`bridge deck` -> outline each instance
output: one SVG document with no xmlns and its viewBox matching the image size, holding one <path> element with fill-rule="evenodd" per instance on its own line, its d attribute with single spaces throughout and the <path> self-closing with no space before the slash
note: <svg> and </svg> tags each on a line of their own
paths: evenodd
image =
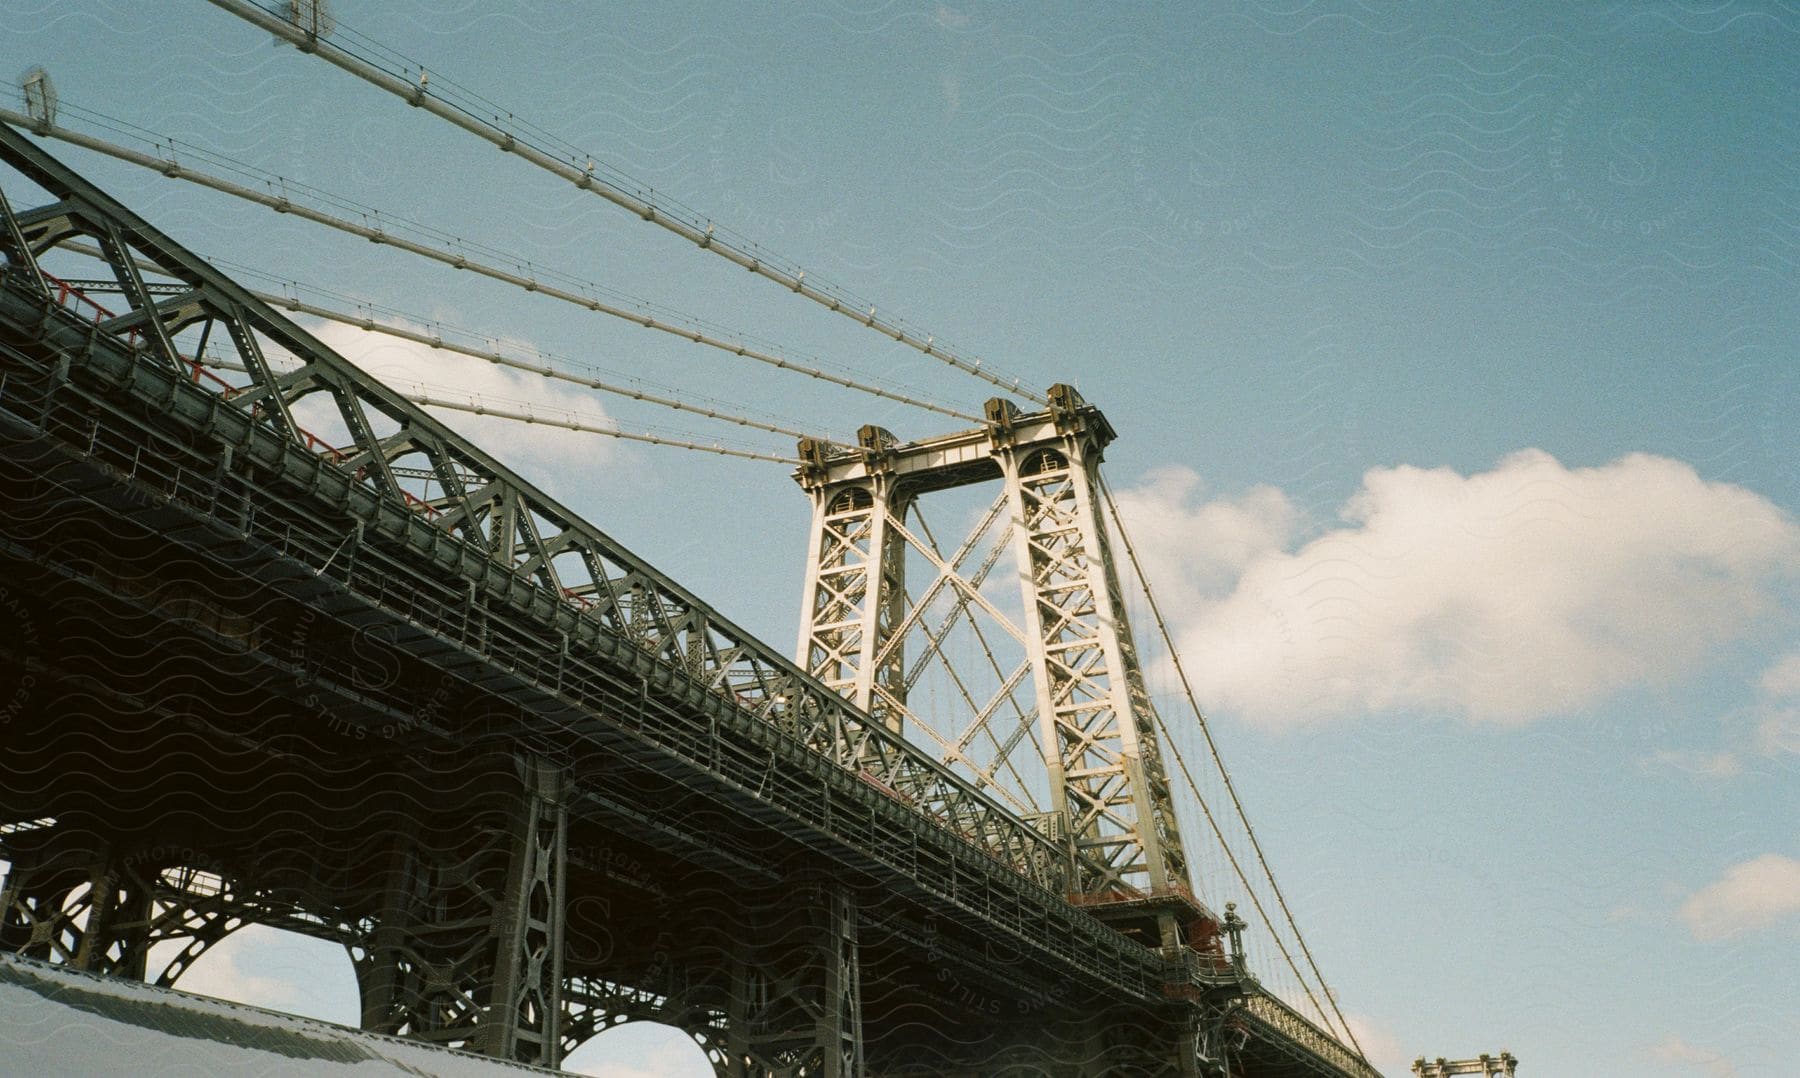
<svg viewBox="0 0 1800 1078">
<path fill-rule="evenodd" d="M 12 265 L 0 291 L 0 420 L 5 441 L 9 572 L 39 599 L 77 597 L 61 615 L 155 634 L 160 652 L 145 668 L 176 658 L 256 690 L 276 722 L 230 733 L 269 760 L 292 759 L 296 738 L 368 769 L 364 781 L 405 781 L 405 758 L 421 745 L 466 763 L 497 744 L 528 745 L 572 775 L 571 814 L 591 827 L 589 844 L 650 864 L 668 853 L 724 882 L 776 892 L 819 874 L 854 884 L 891 927 L 887 949 L 871 948 L 871 965 L 908 984 L 920 965 L 945 969 L 998 1000 L 1108 1000 L 1166 1020 L 1187 1007 L 1160 956 L 1127 940 L 1063 899 L 1064 864 L 1049 841 L 852 708 L 651 568 L 409 404 L 394 397 L 96 191 L 17 149 L 18 136 L 3 130 L 11 161 L 63 197 L 80 197 L 192 288 L 187 300 L 226 311 L 302 350 L 318 377 L 395 417 L 404 435 L 483 483 L 479 493 L 556 529 L 553 540 L 505 559 L 442 526 L 446 512 L 382 486 L 373 456 L 320 448 L 174 364 L 157 364 L 138 331 L 98 333 L 77 300 L 47 307 Z M 1253 993 L 1251 1007 L 1232 1014 L 1268 1073 L 1370 1073 L 1328 1038 L 1266 996 Z M 175 606 L 118 566 L 152 564 L 189 573 L 207 599 Z M 44 655 L 13 653 L 6 665 L 73 687 L 93 670 L 46 668 Z M 1237 978 L 1186 968 L 1175 975 L 1202 997 L 1235 993 Z M 572 551 L 590 575 L 581 587 L 562 587 L 545 565 Z M 312 692 L 296 701 L 269 697 L 268 686 L 300 670 Z M 9 821 L 57 814 L 15 795 L 2 806 Z M 616 865 L 588 866 L 585 882 L 616 895 Z M 455 703 L 409 695 L 432 679 L 455 686 Z M 411 737 L 372 748 L 370 734 L 399 724 Z M 919 986 L 917 1007 L 942 1007 L 944 995 Z"/>
</svg>

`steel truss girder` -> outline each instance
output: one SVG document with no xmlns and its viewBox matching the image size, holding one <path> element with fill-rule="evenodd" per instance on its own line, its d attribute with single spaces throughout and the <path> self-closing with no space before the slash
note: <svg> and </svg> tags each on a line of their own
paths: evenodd
<svg viewBox="0 0 1800 1078">
<path fill-rule="evenodd" d="M 0 302 L 10 332 L 29 342 L 29 354 L 14 354 L 27 378 L 3 387 L 9 408 L 24 403 L 38 437 L 75 436 L 93 458 L 95 437 L 112 441 L 105 458 L 122 490 L 180 528 L 252 540 L 305 580 L 305 594 L 368 602 L 413 626 L 420 644 L 506 693 L 541 690 L 577 707 L 589 707 L 597 657 L 641 680 L 637 724 L 643 726 L 646 695 L 683 711 L 644 737 L 661 737 L 692 726 L 751 730 L 772 771 L 791 767 L 802 780 L 768 803 L 823 835 L 866 834 L 867 868 L 909 865 L 926 894 L 945 896 L 969 918 L 1069 963 L 1085 978 L 1141 996 L 1148 985 L 1140 950 L 1043 895 L 1065 892 L 1069 877 L 1047 839 L 733 626 L 415 408 L 396 400 L 328 350 L 294 352 L 309 339 L 297 329 L 265 329 L 278 318 L 226 280 L 8 130 L 0 129 L 0 156 L 54 193 L 58 215 L 94 237 L 98 221 L 110 222 L 127 251 L 191 290 L 205 315 L 196 325 L 240 330 L 256 349 L 272 345 L 295 355 L 301 366 L 215 388 L 184 367 L 172 367 L 140 333 L 108 334 L 86 300 L 39 272 L 32 243 L 0 237 L 10 256 L 0 270 Z M 282 416 L 282 405 L 309 395 L 338 406 L 349 391 L 381 425 L 358 432 L 352 417 L 339 416 L 352 442 L 326 448 Z M 396 590 L 371 575 L 400 564 L 394 552 L 458 575 L 468 592 L 460 616 L 435 588 L 403 573 Z M 495 531 L 546 566 L 561 553 L 576 554 L 575 576 L 558 592 L 526 556 L 508 565 L 487 540 Z M 563 635 L 564 647 L 518 651 L 519 633 L 490 648 L 488 634 L 501 638 L 501 611 Z M 422 505 L 379 477 L 379 458 L 396 478 L 430 474 L 447 493 Z M 356 928 L 269 907 L 256 918 L 318 935 Z M 868 795 L 857 775 L 909 793 L 910 812 Z M 387 546 L 359 554 L 365 528 Z M 191 355 L 178 327 L 167 327 L 184 362 Z M 534 535 L 518 534 L 520 507 L 537 527 Z M 510 496 L 515 528 L 496 527 Z M 395 450 L 422 445 L 418 468 Z M 289 517 L 282 498 L 302 493 Z M 618 696 L 628 726 L 631 701 Z M 462 513 L 452 526 L 437 518 Z"/>
<path fill-rule="evenodd" d="M 487 833 L 479 851 L 450 863 L 426 858 L 402 830 L 380 881 L 381 911 L 352 950 L 362 999 L 362 1027 L 525 1062 L 555 1067 L 562 1059 L 563 976 L 567 813 L 562 773 L 541 759 L 518 755 L 512 762 L 520 789 L 502 827 Z"/>
<path fill-rule="evenodd" d="M 563 1016 L 560 1025 L 564 1057 L 594 1036 L 631 1021 L 650 1021 L 680 1029 L 692 1037 L 719 1074 L 726 1073 L 726 1014 L 718 1004 L 723 997 L 722 975 L 708 970 L 700 979 L 690 979 L 692 972 L 665 966 L 655 984 L 626 983 L 593 976 L 570 977 L 562 988 Z"/>
<path fill-rule="evenodd" d="M 901 796 L 914 809 L 1049 890 L 1063 890 L 1063 859 L 1050 842 L 1027 822 L 828 688 L 413 404 L 375 380 L 8 127 L 0 124 L 0 157 L 57 199 L 55 214 L 6 213 L 9 228 L 24 223 L 19 241 L 0 239 L 36 270 L 37 245 L 82 233 L 99 241 L 113 274 L 137 274 L 143 285 L 124 288 L 124 298 L 147 324 L 157 316 L 143 310 L 160 286 L 173 281 L 185 287 L 183 309 L 225 328 L 245 372 L 237 383 L 208 382 L 178 334 L 172 336 L 185 378 L 211 393 L 216 407 L 229 408 L 318 460 L 318 484 L 338 489 L 345 505 L 367 505 L 382 520 L 406 519 L 439 533 L 441 549 L 477 549 L 484 553 L 483 580 L 497 575 L 543 610 L 565 609 L 607 635 L 630 641 L 653 661 L 681 671 L 732 707 L 751 714 L 801 746 Z M 50 302 L 87 322 L 90 335 L 118 341 L 150 362 L 162 362 L 161 347 L 135 329 L 115 338 L 98 327 L 111 317 L 78 292 L 50 285 Z M 323 400 L 350 441 L 328 446 L 295 422 L 295 403 Z M 431 475 L 433 490 L 401 484 L 394 466 Z M 292 356 L 292 369 L 277 371 L 268 356 Z M 144 279 L 140 262 L 168 281 Z M 55 238 L 33 232 L 56 226 Z"/>
<path fill-rule="evenodd" d="M 159 519 L 194 512 L 181 529 L 237 535 L 282 555 L 275 572 L 301 574 L 295 598 L 365 601 L 406 620 L 422 659 L 475 672 L 509 697 L 525 692 L 551 730 L 574 721 L 593 734 L 614 725 L 700 766 L 712 768 L 756 800 L 758 814 L 776 810 L 795 824 L 858 846 L 852 858 L 900 872 L 924 893 L 997 919 L 989 926 L 1029 948 L 1053 952 L 1121 992 L 1142 994 L 1151 972 L 1137 947 L 1060 902 L 1062 874 L 1047 840 L 1026 828 L 1013 831 L 1030 844 L 1008 848 L 983 841 L 982 820 L 963 802 L 913 804 L 872 787 L 871 773 L 894 773 L 911 758 L 883 760 L 859 777 L 757 713 L 734 705 L 696 679 L 562 608 L 531 605 L 531 592 L 473 572 L 467 593 L 418 572 L 420 561 L 477 571 L 482 563 L 456 558 L 416 516 L 382 516 L 352 498 L 351 522 L 362 520 L 372 537 L 366 548 L 347 524 L 294 518 L 269 491 L 297 483 L 309 504 L 336 505 L 344 489 L 332 463 L 299 449 L 269 456 L 262 445 L 274 434 L 252 438 L 236 425 L 249 421 L 172 373 L 137 365 L 112 342 L 89 342 L 84 332 L 57 324 L 36 348 L 65 357 L 59 369 L 77 372 L 77 382 L 55 383 L 57 362 L 17 367 L 19 376 L 0 383 L 6 408 L 106 468 L 137 477 L 130 496 L 164 504 Z M 248 492 L 220 481 L 210 453 L 164 461 L 153 450 L 169 435 L 184 441 L 218 423 L 212 438 L 237 449 L 234 472 L 250 468 L 259 478 Z M 125 421 L 120 407 L 156 411 L 156 431 Z M 0 286 L 0 322 L 17 327 L 13 292 Z M 555 642 L 559 630 L 581 645 L 559 655 Z M 893 741 L 876 737 L 872 744 L 886 752 Z"/>
<path fill-rule="evenodd" d="M 864 1072 L 863 1012 L 856 903 L 848 891 L 827 882 L 802 885 L 788 909 L 760 928 L 757 939 L 738 940 L 729 953 L 730 978 L 724 1027 L 725 1058 L 717 1070 L 721 1078 L 859 1078 Z"/>
<path fill-rule="evenodd" d="M 562 1046 L 569 1052 L 592 1036 L 626 1022 L 648 1020 L 680 1028 L 696 1041 L 721 1078 L 851 1078 L 865 1074 L 859 928 L 861 915 L 856 899 L 844 887 L 824 878 L 776 890 L 747 890 L 735 893 L 733 904 L 704 913 L 710 929 L 685 939 L 627 982 L 587 974 L 569 979 L 563 990 Z"/>
<path fill-rule="evenodd" d="M 85 848 L 64 846 L 13 862 L 0 886 L 0 950 L 67 965 L 77 969 L 141 979 L 146 975 L 149 925 L 153 915 L 147 887 L 137 872 L 125 878 L 104 844 L 96 842 Z"/>
<path fill-rule="evenodd" d="M 362 1000 L 362 1027 L 550 1067 L 561 1062 L 566 807 L 561 773 L 540 760 L 518 757 L 513 765 L 521 785 L 504 827 L 489 832 L 477 851 L 452 861 L 426 856 L 402 826 L 384 877 L 377 882 L 379 913 L 353 921 L 330 909 L 305 908 L 244 885 L 230 873 L 171 859 L 166 847 L 113 849 L 97 835 L 64 823 L 47 829 L 33 851 L 15 862 L 0 887 L 0 950 L 81 969 L 171 986 L 209 949 L 238 928 L 253 922 L 342 943 L 350 952 Z M 159 968 L 152 965 L 152 950 L 161 943 L 180 946 Z"/>
<path fill-rule="evenodd" d="M 269 893 L 241 887 L 227 874 L 182 860 L 167 847 L 116 847 L 81 825 L 61 822 L 35 837 L 29 852 L 16 856 L 0 887 L 0 951 L 172 988 L 203 954 L 237 929 L 253 922 L 346 944 L 356 937 L 358 929 L 325 911 L 306 910 Z M 158 961 L 151 952 L 161 945 L 176 945 L 175 954 Z"/>
<path fill-rule="evenodd" d="M 992 790 L 1017 811 L 1043 818 L 1042 806 L 1010 756 L 1028 735 L 1036 711 L 1021 707 L 1015 694 L 1031 671 L 1029 660 L 1020 662 L 1009 674 L 1003 669 L 975 613 L 983 613 L 1019 646 L 1028 645 L 1023 632 L 979 590 L 1010 544 L 1011 528 L 1003 528 L 973 574 L 965 576 L 961 569 L 1006 506 L 1003 495 L 950 558 L 944 559 L 921 515 L 917 523 L 927 538 L 923 540 L 897 518 L 891 516 L 887 525 L 938 574 L 886 639 L 877 660 L 900 650 L 907 632 L 924 618 L 933 601 L 946 590 L 953 592 L 950 608 L 938 623 L 924 631 L 924 646 L 906 673 L 902 686 L 908 694 L 933 664 L 942 669 L 973 718 L 956 737 L 947 736 L 906 704 L 904 696 L 890 696 L 889 706 L 902 714 L 910 727 L 921 731 L 936 745 L 945 763 L 966 767 L 978 787 Z M 964 618 L 998 683 L 983 703 L 970 683 L 951 661 L 943 645 Z M 1003 740 L 995 731 L 994 720 L 1005 705 L 1011 705 L 1014 724 Z M 984 737 L 993 751 L 991 760 L 983 765 L 969 751 L 976 741 Z M 1000 780 L 1002 770 L 1012 779 L 1012 788 Z"/>
</svg>

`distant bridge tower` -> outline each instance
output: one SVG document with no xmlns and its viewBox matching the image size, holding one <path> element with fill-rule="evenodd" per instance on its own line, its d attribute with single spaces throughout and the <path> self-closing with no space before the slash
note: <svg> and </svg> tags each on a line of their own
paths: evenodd
<svg viewBox="0 0 1800 1078">
<path fill-rule="evenodd" d="M 1419 1078 L 1448 1078 L 1471 1075 L 1483 1078 L 1512 1078 L 1516 1073 L 1517 1059 L 1509 1052 L 1503 1051 L 1496 1055 L 1483 1054 L 1473 1060 L 1449 1061 L 1442 1057 L 1429 1061 L 1422 1056 L 1416 1059 L 1412 1066 L 1412 1073 Z"/>
<path fill-rule="evenodd" d="M 1056 385 L 1043 412 L 1023 413 L 1005 399 L 988 400 L 981 428 L 905 443 L 880 427 L 864 426 L 854 449 L 804 439 L 796 479 L 812 496 L 814 513 L 796 662 L 895 730 L 921 726 L 942 748 L 946 764 L 967 766 L 986 787 L 1003 791 L 1002 769 L 1022 775 L 1007 754 L 1033 724 L 1043 766 L 1027 783 L 1044 794 L 1040 825 L 1067 844 L 1077 875 L 1074 898 L 1124 927 L 1133 919 L 1152 945 L 1173 946 L 1196 921 L 1218 922 L 1193 897 L 1150 702 L 1131 635 L 1102 514 L 1098 465 L 1115 432 L 1101 413 L 1068 385 Z M 1000 689 L 983 705 L 961 678 L 954 682 L 975 713 L 972 725 L 959 734 L 940 733 L 909 705 L 908 692 L 958 620 L 979 613 L 1019 640 L 1026 658 L 1009 678 L 981 637 Z M 1004 484 L 1004 494 L 953 555 L 919 538 L 907 513 L 928 493 L 994 481 Z M 1002 555 L 1010 533 L 1022 592 L 1022 625 L 1001 612 L 981 584 Z M 935 569 L 936 578 L 909 600 L 905 570 L 909 546 Z M 995 731 L 1013 689 L 1036 707 L 1016 702 L 1011 733 Z M 933 625 L 925 607 L 949 594 L 953 610 Z M 984 731 L 991 739 L 992 757 L 974 762 L 969 751 Z M 1011 522 L 991 540 L 983 536 L 1000 518 Z M 985 559 L 974 555 L 984 542 L 993 542 Z"/>
</svg>

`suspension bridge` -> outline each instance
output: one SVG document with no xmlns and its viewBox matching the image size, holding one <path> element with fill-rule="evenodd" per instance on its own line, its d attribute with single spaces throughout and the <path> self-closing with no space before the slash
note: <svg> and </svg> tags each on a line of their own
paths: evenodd
<svg viewBox="0 0 1800 1078">
<path fill-rule="evenodd" d="M 1193 693 L 1099 468 L 1114 427 L 1069 385 L 1030 389 L 680 207 L 660 204 L 589 156 L 317 18 L 317 8 L 212 1 L 309 53 L 789 291 L 982 383 L 981 408 L 950 407 L 583 281 L 296 184 L 276 184 L 240 161 L 121 144 L 62 123 L 48 80 L 26 81 L 26 111 L 0 110 L 0 488 L 6 619 L 18 629 L 0 649 L 0 740 L 0 953 L 167 986 L 239 926 L 264 924 L 344 945 L 353 960 L 364 1028 L 547 1067 L 617 1023 L 652 1019 L 687 1031 L 722 1075 L 1373 1075 L 1277 884 L 1199 710 L 1160 715 L 1134 630 L 1153 629 L 1192 705 Z M 841 441 L 555 357 L 511 351 L 478 334 L 408 328 L 397 312 L 197 256 L 48 152 L 57 140 L 757 365 L 928 413 L 945 433 L 907 441 L 874 424 Z M 798 641 L 792 656 L 760 641 L 425 409 L 465 411 L 788 465 L 812 512 Z M 346 324 L 792 442 L 791 453 L 713 444 L 431 386 L 382 384 L 288 316 Z M 925 504 L 974 492 L 985 500 L 966 533 L 940 543 Z M 1175 724 L 1201 731 L 1207 758 L 1182 759 Z M 1127 586 L 1142 586 L 1148 625 L 1132 625 Z"/>
</svg>

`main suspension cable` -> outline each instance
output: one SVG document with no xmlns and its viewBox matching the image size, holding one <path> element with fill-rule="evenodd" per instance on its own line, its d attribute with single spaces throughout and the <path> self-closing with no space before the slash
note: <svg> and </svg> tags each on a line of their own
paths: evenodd
<svg viewBox="0 0 1800 1078">
<path fill-rule="evenodd" d="M 264 302 L 376 333 L 563 381 L 626 398 L 645 402 L 711 419 L 789 436 L 797 439 L 812 437 L 795 429 L 687 403 L 658 395 L 560 371 L 547 365 L 536 364 L 492 350 L 483 350 L 449 341 L 438 335 L 426 334 L 303 301 L 297 298 L 270 293 L 254 292 Z"/>
<path fill-rule="evenodd" d="M 489 398 L 460 391 L 445 391 L 414 382 L 409 389 L 402 387 L 398 391 L 416 403 L 470 413 L 606 436 L 627 440 L 737 458 L 792 465 L 801 464 L 800 459 L 748 450 L 627 431 L 607 426 L 596 420 L 579 418 L 585 414 L 561 408 L 562 416 L 546 416 L 533 411 L 534 405 L 527 402 L 508 402 L 520 406 L 513 408 L 494 405 Z M 462 398 L 444 395 L 447 392 L 463 394 Z"/>
<path fill-rule="evenodd" d="M 577 374 L 551 365 L 550 360 L 574 361 L 539 350 L 537 362 L 504 353 L 496 348 L 484 349 L 447 340 L 441 333 L 427 333 L 376 320 L 368 314 L 356 314 L 305 301 L 294 294 L 253 291 L 254 295 L 268 304 L 372 332 L 450 352 L 610 394 L 720 421 L 800 439 L 809 437 L 833 445 L 844 445 L 791 427 L 680 400 L 630 386 L 613 384 L 596 377 Z M 400 311 L 371 304 L 360 304 L 366 310 L 479 339 L 480 335 L 442 322 L 419 318 Z"/>
<path fill-rule="evenodd" d="M 391 231 L 395 222 L 429 234 L 430 229 L 335 196 L 328 197 L 378 221 L 376 225 L 356 222 L 294 201 L 288 194 L 270 194 L 192 168 L 168 158 L 135 150 L 59 125 L 45 123 L 8 109 L 0 108 L 0 119 L 44 137 L 53 138 L 296 217 L 503 283 L 795 374 L 966 421 L 980 421 L 973 415 L 917 396 L 828 371 L 819 366 L 790 359 L 771 349 L 752 347 L 744 334 L 734 341 L 700 320 L 678 315 L 678 320 L 649 313 L 652 309 L 668 310 L 644 300 L 623 296 L 630 308 L 592 293 L 619 294 L 561 272 L 522 274 Z M 289 185 L 282 177 L 263 174 L 256 178 L 286 191 Z M 543 281 L 545 275 L 568 281 L 587 291 L 579 291 Z M 529 261 L 490 250 L 484 253 L 506 257 L 523 267 Z M 230 163 L 240 171 L 254 175 L 259 171 L 237 162 Z M 174 153 L 175 140 L 159 136 L 156 143 L 167 142 Z"/>
<path fill-rule="evenodd" d="M 414 382 L 397 384 L 384 383 L 401 396 L 417 404 L 539 425 L 595 434 L 617 439 L 750 460 L 793 465 L 801 463 L 798 459 L 741 448 L 624 430 L 581 412 L 558 408 L 561 416 L 546 416 L 533 411 L 533 407 L 545 407 L 524 401 L 506 400 L 504 404 L 491 403 L 495 399 L 478 394 Z M 195 360 L 201 367 L 245 373 L 247 366 L 206 355 Z"/>
<path fill-rule="evenodd" d="M 1369 1062 L 1325 981 L 1269 865 L 1200 707 L 1167 625 L 1105 480 L 1101 477 L 1099 485 L 1109 513 L 1169 655 L 1216 768 L 1287 923 L 1336 1018 L 1360 1058 Z M 1154 718 L 1191 789 L 1263 920 L 1272 924 L 1217 824 L 1173 738 L 1159 715 Z M 1326 1014 L 1304 978 L 1297 969 L 1292 970 L 1322 1017 Z M 1277 933 L 1271 933 L 1292 969 L 1293 961 Z"/>
<path fill-rule="evenodd" d="M 656 193 L 610 167 L 597 173 L 594 158 L 543 131 L 440 76 L 434 84 L 422 65 L 338 23 L 335 31 L 368 44 L 360 51 L 328 41 L 247 0 L 209 0 L 213 4 L 320 58 L 519 157 L 750 271 L 963 372 L 1035 403 L 1046 404 L 1046 397 L 1023 388 L 1017 380 L 987 370 L 979 359 L 966 359 L 896 319 L 878 314 L 877 307 L 831 284 L 807 280 L 807 272 L 790 263 L 774 261 L 754 243 L 720 233 L 706 217 L 670 199 L 656 200 Z M 388 54 L 384 56 L 365 55 L 364 51 Z"/>
<path fill-rule="evenodd" d="M 371 314 L 353 314 L 300 300 L 300 285 L 256 269 L 215 258 L 210 261 L 240 276 L 254 276 L 276 281 L 295 290 L 294 295 L 250 289 L 251 294 L 265 303 L 347 325 L 369 332 L 378 333 L 603 392 L 731 424 L 781 434 L 797 439 L 812 438 L 838 447 L 845 444 L 815 436 L 798 429 L 687 402 L 634 387 L 612 384 L 596 377 L 578 375 L 543 362 L 534 362 L 505 354 L 496 348 L 486 350 L 445 340 L 441 333 L 424 333 L 377 321 L 370 315 L 376 313 L 456 332 L 474 339 L 491 340 L 468 330 L 320 289 L 309 289 L 349 302 Z M 101 256 L 100 248 L 76 241 L 62 241 L 58 246 L 79 254 Z M 109 289 L 105 281 L 79 282 L 88 291 Z M 571 360 L 538 350 L 539 360 Z M 155 266 L 140 262 L 140 269 L 155 270 Z"/>
</svg>

